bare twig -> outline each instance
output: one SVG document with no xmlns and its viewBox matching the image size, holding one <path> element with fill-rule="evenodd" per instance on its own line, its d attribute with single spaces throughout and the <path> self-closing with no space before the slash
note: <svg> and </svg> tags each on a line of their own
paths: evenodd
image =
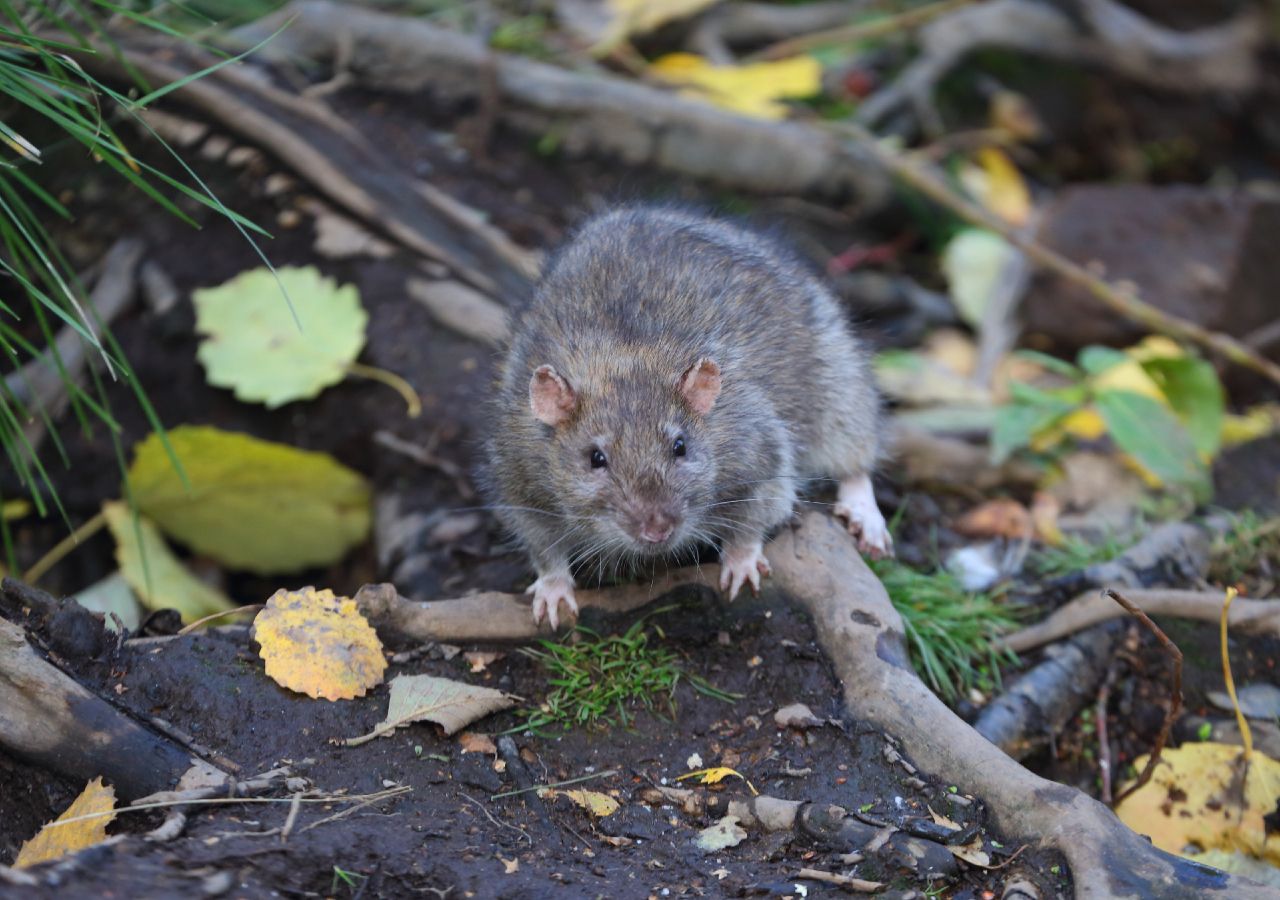
<svg viewBox="0 0 1280 900">
<path fill-rule="evenodd" d="M 1102 593 L 1106 597 L 1118 603 L 1128 612 L 1139 619 L 1155 636 L 1173 660 L 1173 672 L 1170 704 L 1158 735 L 1154 743 L 1146 765 L 1136 781 L 1116 797 L 1113 805 L 1118 804 L 1149 782 L 1166 743 L 1173 724 L 1182 706 L 1182 676 L 1183 656 L 1180 650 L 1150 618 L 1143 610 L 1117 591 L 1106 588 Z"/>
<path fill-rule="evenodd" d="M 562 781 L 552 783 L 535 785 L 492 795 L 489 800 L 494 801 L 498 799 L 522 794 L 533 791 L 556 789 L 570 785 L 600 778 L 609 777 L 619 774 L 617 770 L 607 770 L 602 772 L 590 774 Z"/>
<path fill-rule="evenodd" d="M 981 207 L 957 194 L 933 171 L 886 147 L 866 128 L 851 122 L 830 122 L 825 126 L 848 136 L 881 165 L 910 186 L 971 224 L 996 232 L 1022 251 L 1039 266 L 1083 287 L 1112 311 L 1153 331 L 1197 344 L 1221 355 L 1232 362 L 1260 373 L 1280 385 L 1280 366 L 1264 358 L 1243 343 L 1228 335 L 1211 331 L 1183 318 L 1167 313 L 1139 298 L 1133 289 L 1110 283 L 1094 274 L 1084 266 L 1039 243 Z"/>
<path fill-rule="evenodd" d="M 1044 621 L 1016 632 L 1003 640 L 1003 647 L 1021 653 L 1122 614 L 1116 605 L 1092 590 L 1077 597 L 1057 610 Z M 1212 622 L 1218 621 L 1222 603 L 1220 592 L 1161 589 L 1133 589 L 1126 592 L 1127 597 L 1152 615 L 1167 615 Z M 1236 600 L 1230 613 L 1230 627 L 1246 632 L 1280 635 L 1280 599 Z"/>
<path fill-rule="evenodd" d="M 533 840 L 526 830 L 518 826 L 499 821 L 488 810 L 482 802 L 465 793 L 460 791 L 459 796 L 473 804 L 497 827 L 510 829 L 516 831 L 527 841 L 533 845 Z"/>
<path fill-rule="evenodd" d="M 868 893 L 878 891 L 885 885 L 881 882 L 871 881 L 810 868 L 801 868 L 796 877 L 804 879 L 813 880 L 840 886 L 847 890 Z"/>
</svg>

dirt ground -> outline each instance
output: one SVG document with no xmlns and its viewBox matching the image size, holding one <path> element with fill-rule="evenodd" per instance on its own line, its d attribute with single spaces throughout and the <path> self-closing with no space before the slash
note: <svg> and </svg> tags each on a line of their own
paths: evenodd
<svg viewBox="0 0 1280 900">
<path fill-rule="evenodd" d="M 875 821 L 928 831 L 931 809 L 977 831 L 998 869 L 962 865 L 936 881 L 903 868 L 860 867 L 856 873 L 905 891 L 942 887 L 949 898 L 996 896 L 1014 878 L 1029 878 L 1045 897 L 1070 896 L 1070 877 L 1060 862 L 992 829 L 979 798 L 928 774 L 913 775 L 885 754 L 891 741 L 852 722 L 799 730 L 775 726 L 773 711 L 797 701 L 838 722 L 840 694 L 806 619 L 777 595 L 728 606 L 696 593 L 651 620 L 691 673 L 745 698 L 729 705 L 680 685 L 670 719 L 640 711 L 633 728 L 515 735 L 537 781 L 551 782 L 611 771 L 583 787 L 616 793 L 623 810 L 598 821 L 565 800 L 538 801 L 529 794 L 493 799 L 513 784 L 488 753 L 466 753 L 433 725 L 419 724 L 363 746 L 343 749 L 330 741 L 366 732 L 385 715 L 386 687 L 356 701 L 322 702 L 291 693 L 269 681 L 243 628 L 122 647 L 102 658 L 58 660 L 87 685 L 140 717 L 160 716 L 240 766 L 247 775 L 293 760 L 319 791 L 364 794 L 403 784 L 412 791 L 337 819 L 341 804 L 305 805 L 287 842 L 276 833 L 290 811 L 287 803 L 211 807 L 193 814 L 183 837 L 166 844 L 148 844 L 135 835 L 159 824 L 158 814 L 125 817 L 112 830 L 135 836 L 87 854 L 50 897 L 329 896 L 543 897 L 803 896 L 795 876 L 801 867 L 844 871 L 842 847 L 794 836 L 753 833 L 739 846 L 707 855 L 692 840 L 715 819 L 647 801 L 650 789 L 702 764 L 735 767 L 763 794 L 842 805 Z M 144 206 L 119 206 L 119 193 L 96 179 L 66 187 L 88 199 L 67 240 L 89 262 L 123 231 L 137 234 L 179 287 L 184 300 L 163 316 L 135 307 L 114 330 L 164 424 L 210 424 L 329 453 L 371 478 L 379 495 L 396 495 L 404 511 L 467 508 L 452 479 L 378 447 L 370 438 L 380 428 L 419 444 L 438 440 L 438 453 L 464 467 L 472 464 L 491 352 L 439 326 L 403 292 L 411 260 L 317 259 L 307 217 L 287 228 L 296 193 L 264 197 L 261 177 L 210 164 L 207 173 L 229 204 L 277 232 L 266 248 L 274 265 L 311 264 L 358 287 L 370 318 L 364 361 L 404 375 L 423 396 L 424 416 L 407 421 L 399 397 L 372 383 L 349 380 L 308 401 L 271 413 L 207 385 L 196 359 L 190 289 L 220 283 L 259 261 L 230 225 L 193 209 L 206 225 L 197 233 Z M 522 245 L 547 247 L 582 213 L 614 198 L 669 197 L 782 220 L 805 241 L 837 251 L 859 236 L 799 204 L 729 198 L 654 174 L 539 157 L 524 140 L 500 134 L 483 156 L 470 152 L 441 128 L 449 113 L 348 94 L 337 105 L 395 159 L 479 210 Z M 429 549 L 418 581 L 396 587 L 417 600 L 525 586 L 531 575 L 489 519 L 479 531 Z M 9 863 L 22 842 L 81 789 L 0 755 L 0 862 Z M 72 522 L 83 521 L 120 490 L 116 453 L 101 429 L 89 436 L 66 428 L 69 469 L 54 476 Z M 511 691 L 536 706 L 548 677 L 534 661 L 507 646 L 505 655 L 474 676 L 461 658 L 428 654 L 387 672 L 449 676 Z M 1114 717 L 1132 726 L 1125 752 L 1137 755 L 1156 730 L 1168 675 L 1141 635 L 1133 651 L 1148 673 L 1129 677 Z M 329 569 L 277 580 L 235 575 L 226 586 L 233 597 L 257 603 L 279 588 L 316 584 L 346 595 L 382 577 L 372 545 Z M 100 534 L 59 565 L 42 586 L 69 595 L 115 568 L 109 539 Z M 938 497 L 917 504 L 900 541 L 921 556 L 952 539 L 938 524 L 963 498 Z M 1036 767 L 1091 789 L 1081 722 Z M 60 521 L 19 526 L 18 556 L 28 564 L 66 533 Z M 123 384 L 110 388 L 125 448 L 147 434 L 145 420 Z M 904 333 L 893 312 L 857 311 L 881 346 Z M 1236 678 L 1265 674 L 1280 647 L 1248 644 Z M 494 735 L 521 725 L 510 711 L 482 721 L 475 728 Z M 701 790 L 713 798 L 749 795 L 746 785 L 733 781 Z M 882 493 L 888 515 L 904 499 L 889 474 Z M 623 630 L 632 622 L 586 619 L 597 629 Z M 837 888 L 804 881 L 809 896 L 837 894 Z M 1195 629 L 1202 644 L 1213 630 Z"/>
</svg>

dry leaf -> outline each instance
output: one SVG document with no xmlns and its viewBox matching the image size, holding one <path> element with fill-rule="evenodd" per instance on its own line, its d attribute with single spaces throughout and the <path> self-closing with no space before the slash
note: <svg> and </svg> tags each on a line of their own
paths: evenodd
<svg viewBox="0 0 1280 900">
<path fill-rule="evenodd" d="M 116 799 L 113 787 L 104 787 L 101 776 L 89 782 L 81 793 L 54 823 L 47 824 L 32 838 L 21 846 L 14 864 L 14 868 L 25 868 L 41 863 L 59 859 L 66 855 L 105 841 L 107 827 L 115 817 L 114 813 L 78 821 L 64 826 L 55 823 L 94 813 L 104 813 L 114 809 Z"/>
<path fill-rule="evenodd" d="M 983 848 L 982 837 L 976 837 L 967 845 L 945 845 L 948 850 L 956 857 L 970 864 L 983 868 L 991 868 L 991 857 Z"/>
<path fill-rule="evenodd" d="M 426 675 L 399 675 L 390 682 L 390 696 L 386 718 L 370 734 L 344 741 L 349 746 L 354 746 L 390 732 L 396 728 L 422 720 L 432 721 L 442 726 L 446 734 L 452 735 L 468 725 L 486 716 L 513 706 L 516 698 L 501 691 Z"/>
<path fill-rule="evenodd" d="M 1030 514 L 1036 537 L 1043 542 L 1052 546 L 1059 546 L 1065 542 L 1065 536 L 1057 523 L 1061 510 L 1061 505 L 1056 497 L 1046 491 L 1038 491 L 1034 494 Z"/>
<path fill-rule="evenodd" d="M 1014 226 L 1027 223 L 1032 207 L 1030 193 L 1022 176 L 1004 151 L 996 147 L 989 146 L 979 149 L 976 155 L 976 165 L 967 165 L 962 168 L 960 178 L 967 191 L 985 207 Z"/>
<path fill-rule="evenodd" d="M 697 55 L 688 53 L 672 53 L 661 57 L 652 63 L 648 71 L 657 78 L 683 87 L 682 95 L 695 97 L 748 116 L 775 120 L 785 118 L 789 108 L 779 100 L 807 98 L 821 91 L 821 66 L 815 58 L 804 56 L 738 66 L 717 66 Z"/>
<path fill-rule="evenodd" d="M 597 818 L 609 816 L 618 811 L 620 805 L 616 799 L 604 793 L 586 790 L 568 790 L 540 789 L 537 793 L 543 798 L 559 796 L 565 797 Z"/>
<path fill-rule="evenodd" d="M 776 711 L 774 717 L 775 724 L 780 728 L 794 727 L 802 729 L 822 724 L 822 720 L 817 717 L 808 706 L 802 703 L 794 703 Z"/>
<path fill-rule="evenodd" d="M 1010 498 L 999 498 L 982 503 L 972 509 L 957 522 L 955 527 L 957 531 L 968 536 L 981 537 L 1002 537 L 1012 539 L 1022 539 L 1030 536 L 1032 532 L 1031 515 L 1027 508 L 1017 501 Z"/>
<path fill-rule="evenodd" d="M 714 852 L 738 845 L 747 837 L 747 832 L 738 824 L 740 820 L 735 816 L 726 816 L 718 822 L 700 832 L 695 844 L 706 853 Z"/>
<path fill-rule="evenodd" d="M 1131 829 L 1149 836 L 1156 846 L 1171 853 L 1186 854 L 1190 848 L 1242 852 L 1280 867 L 1280 832 L 1268 831 L 1265 820 L 1280 804 L 1280 763 L 1255 750 L 1245 767 L 1242 747 L 1204 741 L 1164 751 L 1149 782 L 1117 806 L 1116 813 Z M 1134 767 L 1141 772 L 1148 760 L 1146 756 L 1134 760 Z"/>
<path fill-rule="evenodd" d="M 503 863 L 504 869 L 504 874 L 516 874 L 519 870 L 519 862 L 518 858 L 513 858 L 509 860 L 499 856 L 497 858 Z"/>
<path fill-rule="evenodd" d="M 297 591 L 277 590 L 254 620 L 253 637 L 260 645 L 267 675 L 284 687 L 317 698 L 335 700 L 359 697 L 381 682 L 387 665 L 380 643 L 373 629 L 359 612 L 353 599 L 335 596 L 332 591 L 307 587 Z"/>
<path fill-rule="evenodd" d="M 486 651 L 468 651 L 463 654 L 465 660 L 469 663 L 471 673 L 479 673 L 484 671 L 489 664 L 502 658 L 506 655 L 500 652 Z"/>
<path fill-rule="evenodd" d="M 476 752 L 491 755 L 497 755 L 497 748 L 491 736 L 486 734 L 471 732 L 463 732 L 459 737 L 458 742 L 463 753 Z"/>
</svg>

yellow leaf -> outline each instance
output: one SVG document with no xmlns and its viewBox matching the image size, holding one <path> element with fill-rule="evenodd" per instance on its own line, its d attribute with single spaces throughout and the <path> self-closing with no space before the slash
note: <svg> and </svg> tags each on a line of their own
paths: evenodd
<svg viewBox="0 0 1280 900">
<path fill-rule="evenodd" d="M 1262 404 L 1249 408 L 1241 415 L 1229 414 L 1224 415 L 1221 434 L 1223 446 L 1233 446 L 1261 438 L 1271 434 L 1280 428 L 1280 404 Z"/>
<path fill-rule="evenodd" d="M 173 608 L 179 612 L 184 622 L 190 622 L 210 614 L 234 608 L 235 604 L 222 593 L 196 578 L 173 553 L 154 524 L 140 513 L 136 518 L 125 502 L 110 501 L 103 504 L 103 515 L 116 543 L 116 559 L 122 575 L 141 603 L 149 609 Z"/>
<path fill-rule="evenodd" d="M 1095 440 L 1101 437 L 1106 431 L 1106 424 L 1094 406 L 1090 405 L 1076 410 L 1064 417 L 1059 424 L 1065 432 L 1083 440 Z"/>
<path fill-rule="evenodd" d="M 254 620 L 253 637 L 261 646 L 260 655 L 264 659 L 266 674 L 282 686 L 312 697 L 332 700 L 356 698 L 381 682 L 387 664 L 380 643 L 373 629 L 359 612 L 353 599 L 335 596 L 331 590 L 308 587 L 298 591 L 277 590 Z"/>
<path fill-rule="evenodd" d="M 1167 398 L 1137 359 L 1131 357 L 1126 360 L 1109 367 L 1090 380 L 1096 391 L 1128 391 L 1146 396 L 1168 406 Z"/>
<path fill-rule="evenodd" d="M 283 573 L 336 562 L 352 547 L 364 541 L 370 526 L 370 489 L 364 478 L 326 455 L 204 426 L 183 426 L 168 431 L 168 439 L 189 480 L 190 490 L 175 469 L 158 435 L 153 434 L 138 446 L 128 477 L 136 506 L 171 537 L 226 565 L 262 574 Z"/>
<path fill-rule="evenodd" d="M 537 793 L 543 797 L 564 796 L 596 818 L 606 817 L 618 811 L 620 805 L 617 800 L 604 793 L 586 790 L 568 790 L 540 789 Z"/>
<path fill-rule="evenodd" d="M 677 777 L 676 781 L 681 781 L 696 778 L 700 784 L 717 784 L 729 777 L 737 777 L 745 782 L 754 795 L 759 793 L 750 782 L 740 773 L 730 767 L 712 767 L 686 773 Z"/>
<path fill-rule="evenodd" d="M 821 66 L 813 57 L 803 56 L 739 66 L 716 66 L 700 56 L 687 53 L 670 53 L 656 60 L 648 69 L 654 76 L 670 83 L 685 86 L 682 94 L 701 98 L 722 107 L 753 117 L 768 119 L 783 119 L 789 110 L 778 100 L 810 97 L 821 91 Z"/>
<path fill-rule="evenodd" d="M 607 49 L 631 36 L 646 34 L 665 24 L 687 18 L 715 4 L 720 0 L 606 0 L 607 20 L 598 31 L 596 52 Z"/>
<path fill-rule="evenodd" d="M 968 165 L 961 169 L 961 180 L 967 191 L 989 210 L 1014 225 L 1025 224 L 1030 214 L 1032 206 L 1029 190 L 1019 171 L 1004 151 L 996 147 L 988 146 L 978 150 L 976 154 L 976 165 Z"/>
<path fill-rule="evenodd" d="M 1140 362 L 1144 362 L 1156 359 L 1175 359 L 1182 358 L 1187 356 L 1185 348 L 1173 340 L 1162 335 L 1150 335 L 1124 352 Z"/>
<path fill-rule="evenodd" d="M 15 868 L 25 868 L 44 862 L 57 860 L 68 854 L 92 846 L 105 840 L 107 827 L 115 817 L 115 812 L 63 825 L 55 823 L 97 813 L 107 813 L 114 809 L 116 799 L 113 787 L 104 787 L 101 776 L 88 783 L 82 792 L 54 823 L 47 824 L 30 840 L 21 847 L 14 864 Z"/>
<path fill-rule="evenodd" d="M 1163 753 L 1150 782 L 1122 802 L 1115 811 L 1130 828 L 1149 836 L 1158 848 L 1182 855 L 1207 850 L 1240 851 L 1280 867 L 1280 832 L 1267 835 L 1264 818 L 1280 805 L 1280 764 L 1255 750 L 1246 768 L 1241 747 L 1207 742 L 1189 744 Z M 1146 766 L 1147 756 L 1133 761 L 1138 772 Z"/>
<path fill-rule="evenodd" d="M 22 518 L 28 515 L 31 511 L 31 504 L 25 499 L 6 500 L 0 506 L 0 518 L 6 521 L 10 521 Z"/>
</svg>

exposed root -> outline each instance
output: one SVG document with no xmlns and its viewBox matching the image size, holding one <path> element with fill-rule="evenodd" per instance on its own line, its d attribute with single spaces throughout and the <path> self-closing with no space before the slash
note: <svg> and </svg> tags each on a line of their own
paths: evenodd
<svg viewBox="0 0 1280 900">
<path fill-rule="evenodd" d="M 896 737 L 916 767 L 939 775 L 987 803 L 998 827 L 1008 835 L 1058 850 L 1068 859 L 1079 897 L 1269 897 L 1272 892 L 1249 881 L 1166 854 L 1121 824 L 1105 806 L 1072 788 L 1037 777 L 1001 752 L 946 707 L 913 672 L 906 653 L 902 622 L 879 581 L 861 560 L 844 528 L 822 512 L 805 514 L 796 528 L 782 532 L 767 548 L 773 567 L 772 583 L 805 607 L 813 619 L 819 641 L 843 687 L 846 714 Z M 424 604 L 411 604 L 386 585 L 365 587 L 357 597 L 363 609 L 379 618 L 379 628 L 420 640 L 526 640 L 536 635 L 527 607 L 511 594 L 487 593 L 464 599 Z M 716 566 L 695 570 L 678 570 L 650 584 L 579 593 L 581 605 L 619 612 L 637 608 L 679 586 L 715 584 Z"/>
<path fill-rule="evenodd" d="M 1124 611 L 1113 602 L 1096 591 L 1088 591 L 1061 607 L 1043 621 L 1014 633 L 1003 640 L 1002 645 L 1016 652 L 1023 652 L 1057 640 L 1104 621 L 1124 615 Z M 1222 609 L 1223 597 L 1222 592 L 1163 589 L 1126 589 L 1124 596 L 1149 615 L 1166 615 L 1217 623 Z M 1234 600 L 1230 611 L 1229 625 L 1233 631 L 1258 634 L 1265 633 L 1280 637 L 1280 599 L 1241 599 Z"/>
</svg>

